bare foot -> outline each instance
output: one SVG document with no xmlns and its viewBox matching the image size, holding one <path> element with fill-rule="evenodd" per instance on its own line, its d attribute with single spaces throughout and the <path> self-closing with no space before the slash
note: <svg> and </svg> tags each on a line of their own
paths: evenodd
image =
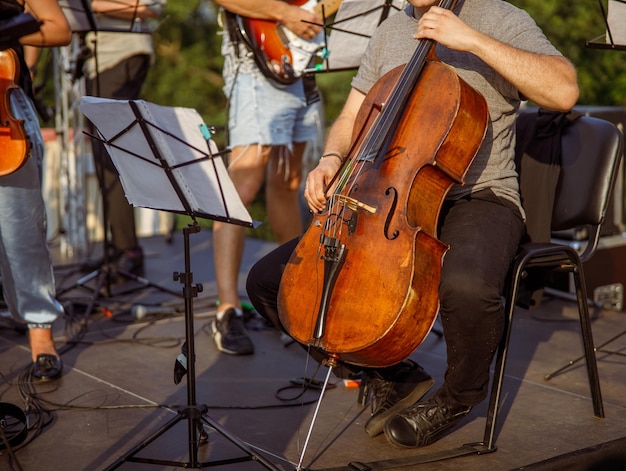
<svg viewBox="0 0 626 471">
<path fill-rule="evenodd" d="M 58 358 L 60 358 L 56 350 L 52 334 L 52 328 L 29 328 L 29 336 L 31 352 L 33 362 L 36 361 L 38 355 L 43 354 L 49 354 L 54 355 Z"/>
</svg>

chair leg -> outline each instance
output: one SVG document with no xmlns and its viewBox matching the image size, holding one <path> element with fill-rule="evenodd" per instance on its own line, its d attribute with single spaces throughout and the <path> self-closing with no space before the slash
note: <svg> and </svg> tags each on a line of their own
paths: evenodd
<svg viewBox="0 0 626 471">
<path fill-rule="evenodd" d="M 506 301 L 505 311 L 505 325 L 503 335 L 497 351 L 488 409 L 482 446 L 484 446 L 486 452 L 495 451 L 495 436 L 505 369 L 508 353 L 512 327 L 512 323 L 518 289 L 518 282 L 519 278 L 516 276 L 513 282 L 513 286 L 509 295 Z"/>
<path fill-rule="evenodd" d="M 577 298 L 582 339 L 593 405 L 595 418 L 605 418 L 602 398 L 594 344 L 592 332 L 583 271 L 580 265 L 573 273 Z"/>
</svg>

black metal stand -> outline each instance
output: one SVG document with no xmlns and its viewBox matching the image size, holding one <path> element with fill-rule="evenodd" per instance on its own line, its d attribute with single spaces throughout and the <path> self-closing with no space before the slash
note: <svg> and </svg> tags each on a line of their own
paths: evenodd
<svg viewBox="0 0 626 471">
<path fill-rule="evenodd" d="M 115 268 L 111 260 L 111 246 L 108 233 L 109 229 L 109 206 L 107 196 L 112 187 L 107 188 L 106 177 L 106 165 L 105 161 L 107 152 L 102 142 L 96 141 L 93 146 L 102 146 L 97 153 L 94 148 L 94 159 L 101 161 L 96 163 L 96 169 L 102 203 L 103 237 L 103 258 L 102 265 L 96 268 L 86 275 L 78 279 L 71 285 L 57 292 L 57 297 L 77 288 L 84 288 L 92 291 L 92 297 L 88 303 L 83 316 L 84 320 L 89 317 L 97 303 L 98 297 L 112 298 L 112 275 L 136 282 L 141 285 L 118 290 L 114 294 L 118 296 L 125 295 L 146 288 L 153 288 L 180 297 L 179 293 L 152 282 L 145 278 L 126 271 Z M 105 31 L 98 28 L 94 15 L 87 0 L 75 0 L 76 4 L 80 3 L 82 8 L 74 8 L 71 14 L 80 16 L 87 24 L 80 28 L 79 35 L 82 53 L 77 60 L 77 64 L 73 74 L 75 79 L 82 76 L 82 67 L 89 54 L 89 50 L 85 42 L 85 34 L 90 31 L 96 33 L 96 39 L 98 31 Z M 96 72 L 95 77 L 96 96 L 101 96 L 101 84 L 97 52 L 97 38 L 93 46 L 93 52 Z M 129 22 L 129 29 L 116 31 L 122 33 L 131 31 L 132 22 Z M 86 284 L 95 279 L 93 288 Z M 74 28 L 72 32 L 78 32 Z"/>
<path fill-rule="evenodd" d="M 601 0 L 598 0 L 599 7 L 601 11 L 602 17 L 606 27 L 606 35 L 599 36 L 591 40 L 585 42 L 586 48 L 622 51 L 626 51 L 626 44 L 616 44 L 613 39 L 613 35 L 608 21 L 608 15 Z M 606 42 L 606 36 L 608 36 L 609 42 Z M 600 41 L 604 38 L 604 42 Z"/>
<path fill-rule="evenodd" d="M 107 190 L 104 185 L 104 163 L 99 166 L 101 182 L 101 192 L 103 219 L 103 264 L 86 275 L 78 279 L 72 284 L 57 292 L 57 296 L 61 296 L 66 293 L 74 289 L 81 288 L 92 291 L 92 296 L 88 303 L 83 316 L 85 319 L 89 317 L 101 297 L 110 298 L 114 295 L 119 296 L 125 295 L 142 289 L 151 288 L 180 297 L 180 293 L 155 283 L 145 278 L 126 271 L 115 268 L 111 262 L 110 257 L 110 245 L 108 235 L 108 217 Z M 117 290 L 113 294 L 111 279 L 112 274 L 140 283 L 140 286 L 133 286 L 125 289 Z M 92 287 L 87 284 L 94 279 L 96 281 Z"/>
<path fill-rule="evenodd" d="M 381 12 L 378 24 L 382 23 L 389 15 L 392 9 L 397 10 L 399 9 L 393 5 L 393 0 L 383 0 L 382 4 L 359 13 L 359 14 L 336 20 L 330 23 L 326 23 L 326 17 L 323 18 L 323 23 L 316 26 L 323 27 L 325 36 L 324 42 L 327 46 L 328 41 L 327 34 L 327 30 L 340 32 L 356 36 L 367 37 L 369 36 L 337 26 L 335 26 L 350 20 L 368 15 L 377 11 Z M 329 68 L 328 63 L 328 56 L 327 51 L 322 56 L 324 60 L 325 68 L 321 67 L 321 64 L 313 65 L 303 71 L 304 76 L 313 75 L 320 73 L 339 72 L 354 70 L 358 67 L 353 67 Z"/>
<path fill-rule="evenodd" d="M 224 465 L 250 461 L 255 461 L 269 470 L 279 470 L 273 464 L 252 450 L 247 444 L 225 430 L 215 421 L 205 415 L 207 411 L 207 406 L 196 404 L 194 327 L 193 318 L 193 299 L 203 289 L 201 284 L 193 284 L 193 273 L 191 272 L 189 238 L 190 233 L 198 233 L 201 229 L 195 221 L 183 230 L 184 238 L 184 251 L 185 269 L 184 273 L 173 272 L 174 281 L 179 281 L 184 285 L 182 290 L 185 303 L 185 325 L 187 352 L 187 405 L 178 408 L 176 417 L 134 448 L 126 455 L 111 466 L 107 470 L 116 469 L 125 462 L 145 463 L 178 467 L 199 469 L 212 466 Z M 170 429 L 175 425 L 184 420 L 188 421 L 188 460 L 184 462 L 137 457 L 135 455 Z M 203 423 L 212 428 L 245 453 L 243 456 L 220 460 L 201 462 L 198 458 L 199 445 L 209 439 L 203 427 Z"/>
<path fill-rule="evenodd" d="M 609 344 L 625 335 L 626 335 L 626 329 L 598 346 L 594 347 L 594 352 L 596 353 L 600 352 L 609 355 L 613 355 L 626 356 L 626 353 L 620 351 L 612 350 L 608 350 L 604 348 Z M 545 375 L 544 378 L 545 380 L 549 380 L 565 371 L 579 362 L 585 359 L 584 355 L 572 360 L 571 360 L 565 365 L 552 372 Z"/>
<path fill-rule="evenodd" d="M 178 205 L 166 197 L 162 203 L 167 210 L 187 215 L 194 221 L 183 230 L 185 270 L 182 274 L 174 271 L 174 280 L 183 283 L 182 295 L 185 301 L 185 331 L 186 341 L 182 354 L 178 357 L 173 379 L 177 385 L 183 375 L 187 374 L 187 404 L 176 408 L 177 416 L 135 447 L 107 469 L 112 470 L 127 462 L 154 464 L 188 468 L 200 468 L 238 463 L 246 461 L 256 461 L 267 469 L 279 471 L 274 465 L 253 451 L 250 446 L 225 430 L 216 422 L 205 415 L 209 407 L 196 404 L 194 327 L 193 322 L 193 299 L 203 289 L 200 284 L 193 284 L 193 275 L 191 271 L 189 235 L 201 231 L 195 218 L 200 217 L 248 226 L 253 225 L 241 201 L 227 201 L 238 197 L 233 185 L 220 181 L 220 176 L 227 176 L 226 170 L 211 149 L 210 134 L 203 123 L 199 123 L 202 133 L 192 137 L 191 143 L 164 128 L 188 129 L 189 123 L 179 122 L 180 116 L 174 120 L 169 108 L 145 103 L 109 100 L 123 109 L 123 114 L 130 122 L 117 129 L 119 123 L 114 123 L 115 132 L 110 127 L 111 121 L 103 111 L 104 103 L 99 103 L 96 108 L 91 108 L 87 102 L 83 110 L 86 114 L 102 120 L 107 131 L 99 133 L 114 157 L 118 152 L 126 158 L 135 157 L 141 161 L 159 168 L 175 193 Z M 183 420 L 188 422 L 188 460 L 182 462 L 141 457 L 135 455 Z M 204 424 L 215 430 L 243 452 L 245 456 L 201 462 L 198 457 L 199 445 L 209 440 Z M 130 190 L 147 191 L 137 179 L 137 168 L 127 169 L 121 165 L 120 170 L 129 186 L 135 183 L 140 185 L 125 187 L 127 196 L 131 194 Z M 132 143 L 132 150 L 116 144 L 131 132 L 138 131 L 127 143 Z M 135 204 L 156 204 L 149 196 L 132 196 Z M 199 148 L 197 138 L 208 147 L 209 155 Z M 208 200 L 206 195 L 214 195 L 220 199 L 219 204 Z M 198 194 L 190 192 L 196 184 L 202 187 Z M 157 119 L 157 114 L 165 114 L 169 118 Z M 184 374 L 177 371 L 179 364 L 183 366 Z M 115 135 L 105 138 L 110 132 Z M 195 170 L 191 170 L 190 165 L 194 165 Z M 148 114 L 154 121 L 147 119 Z M 207 177 L 206 181 L 199 176 Z"/>
</svg>

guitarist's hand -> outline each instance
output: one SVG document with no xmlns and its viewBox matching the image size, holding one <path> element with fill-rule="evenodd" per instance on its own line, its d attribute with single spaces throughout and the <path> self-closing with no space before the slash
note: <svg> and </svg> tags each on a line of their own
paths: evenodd
<svg viewBox="0 0 626 471">
<path fill-rule="evenodd" d="M 283 25 L 297 35 L 307 40 L 315 38 L 322 28 L 318 25 L 323 24 L 323 20 L 313 13 L 296 6 L 284 3 L 285 9 L 283 17 L 280 21 Z"/>
</svg>

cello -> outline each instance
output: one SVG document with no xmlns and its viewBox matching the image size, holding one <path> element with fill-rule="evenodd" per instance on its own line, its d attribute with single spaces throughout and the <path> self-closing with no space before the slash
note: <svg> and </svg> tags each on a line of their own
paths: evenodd
<svg viewBox="0 0 626 471">
<path fill-rule="evenodd" d="M 20 74 L 19 60 L 16 53 L 13 49 L 0 50 L 0 176 L 11 174 L 20 168 L 24 163 L 30 151 L 30 144 L 26 136 L 23 121 L 12 116 L 10 98 L 11 90 L 19 88 L 16 84 Z"/>
<path fill-rule="evenodd" d="M 334 189 L 323 212 L 315 215 L 291 256 L 282 275 L 278 298 L 278 312 L 285 329 L 296 341 L 322 352 L 331 368 L 339 361 L 360 366 L 383 367 L 398 363 L 410 355 L 428 335 L 437 316 L 439 304 L 438 289 L 443 259 L 448 247 L 437 239 L 437 225 L 444 198 L 453 184 L 463 184 L 466 173 L 481 145 L 487 129 L 488 111 L 484 97 L 459 78 L 454 70 L 437 59 L 433 40 L 420 40 L 409 62 L 385 74 L 366 95 L 356 119 L 349 153 L 329 186 Z M 456 0 L 441 0 L 439 7 L 453 9 Z"/>
</svg>

